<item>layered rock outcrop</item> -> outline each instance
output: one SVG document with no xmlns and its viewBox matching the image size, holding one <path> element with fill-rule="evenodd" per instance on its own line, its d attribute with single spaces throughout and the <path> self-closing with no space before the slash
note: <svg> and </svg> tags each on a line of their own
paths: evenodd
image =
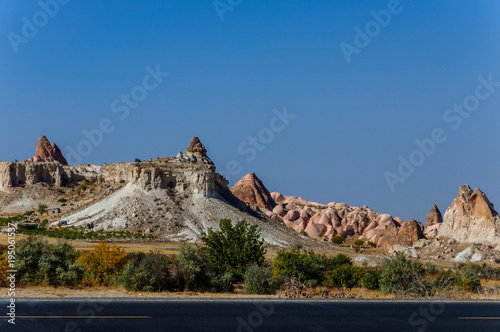
<svg viewBox="0 0 500 332">
<path fill-rule="evenodd" d="M 239 199 L 243 201 L 248 203 L 253 206 L 256 205 L 260 208 L 271 210 L 273 210 L 276 204 L 268 190 L 264 185 L 261 180 L 257 177 L 255 173 L 250 173 L 241 179 L 230 189 L 233 194 Z"/>
<path fill-rule="evenodd" d="M 63 165 L 68 165 L 66 160 L 58 146 L 54 142 L 50 143 L 46 137 L 42 135 L 39 139 L 36 146 L 36 155 L 27 161 L 34 162 L 57 162 Z"/>
<path fill-rule="evenodd" d="M 454 239 L 458 241 L 467 242 L 483 243 L 487 242 L 491 243 L 500 244 L 500 217 L 493 207 L 485 194 L 478 187 L 474 191 L 467 185 L 462 185 L 457 196 L 445 213 L 443 222 L 439 230 L 439 237 L 446 237 Z"/>
</svg>

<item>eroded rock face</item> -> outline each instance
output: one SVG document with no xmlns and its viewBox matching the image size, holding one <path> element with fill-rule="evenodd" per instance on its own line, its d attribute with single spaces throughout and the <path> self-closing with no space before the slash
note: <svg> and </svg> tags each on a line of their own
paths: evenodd
<svg viewBox="0 0 500 332">
<path fill-rule="evenodd" d="M 41 136 L 37 142 L 36 151 L 36 155 L 27 161 L 34 162 L 58 162 L 64 165 L 68 165 L 68 164 L 61 151 L 55 142 L 51 143 L 49 141 L 45 136 Z"/>
<path fill-rule="evenodd" d="M 483 243 L 487 242 L 500 244 L 500 217 L 484 193 L 477 187 L 473 192 L 468 185 L 462 185 L 456 198 L 452 203 L 445 213 L 443 222 L 439 230 L 439 236 L 447 237 L 464 242 L 476 242 Z"/>
<path fill-rule="evenodd" d="M 428 238 L 434 238 L 438 235 L 439 229 L 443 221 L 443 218 L 441 213 L 437 206 L 434 204 L 427 216 L 426 221 L 426 225 L 424 231 L 424 235 Z"/>
<path fill-rule="evenodd" d="M 257 177 L 255 173 L 250 173 L 241 179 L 230 189 L 233 194 L 239 199 L 252 205 L 257 205 L 261 208 L 266 209 L 272 211 L 277 205 L 271 196 L 271 195 L 260 179 Z M 278 208 L 275 213 L 284 215 L 283 211 Z"/>
</svg>

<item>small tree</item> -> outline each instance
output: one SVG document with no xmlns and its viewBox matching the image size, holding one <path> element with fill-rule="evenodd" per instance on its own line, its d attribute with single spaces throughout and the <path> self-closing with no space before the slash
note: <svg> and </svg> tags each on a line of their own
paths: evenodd
<svg viewBox="0 0 500 332">
<path fill-rule="evenodd" d="M 359 248 L 360 247 L 364 245 L 364 241 L 363 241 L 359 239 L 357 239 L 356 241 L 355 239 L 354 246 Z"/>
<path fill-rule="evenodd" d="M 381 271 L 380 288 L 384 293 L 393 293 L 397 296 L 409 295 L 414 296 L 418 296 L 427 295 L 431 286 L 423 277 L 425 270 L 420 262 L 406 259 L 402 253 L 398 253 L 394 259 L 384 261 Z"/>
<path fill-rule="evenodd" d="M 344 242 L 344 238 L 342 236 L 338 235 L 333 235 L 331 241 L 332 242 L 335 244 L 339 245 L 343 243 Z"/>
<path fill-rule="evenodd" d="M 83 265 L 85 269 L 84 280 L 86 282 L 93 285 L 105 284 L 109 284 L 114 281 L 117 276 L 121 274 L 124 267 L 127 263 L 128 259 L 127 255 L 121 247 L 114 245 L 109 245 L 102 241 L 98 246 L 95 247 L 93 251 L 85 253 L 78 258 L 76 262 Z"/>
<path fill-rule="evenodd" d="M 48 213 L 48 206 L 44 204 L 39 204 L 37 210 L 37 212 L 41 215 Z"/>
<path fill-rule="evenodd" d="M 209 256 L 212 263 L 212 267 L 215 272 L 222 275 L 226 272 L 231 272 L 237 280 L 242 281 L 244 273 L 250 264 L 255 263 L 261 266 L 264 261 L 264 256 L 266 251 L 263 240 L 260 239 L 260 229 L 255 225 L 251 225 L 244 220 L 239 221 L 233 226 L 231 220 L 227 219 L 220 220 L 220 231 L 215 231 L 210 228 L 207 233 L 202 234 L 201 238 L 206 247 Z"/>
</svg>

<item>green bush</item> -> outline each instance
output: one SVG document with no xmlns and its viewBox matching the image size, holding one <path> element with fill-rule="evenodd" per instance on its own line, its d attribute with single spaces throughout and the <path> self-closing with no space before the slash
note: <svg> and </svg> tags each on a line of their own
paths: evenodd
<svg viewBox="0 0 500 332">
<path fill-rule="evenodd" d="M 77 257 L 77 253 L 71 245 L 64 241 L 58 241 L 55 245 L 51 245 L 39 238 L 19 241 L 16 251 L 16 263 L 17 275 L 20 281 L 29 284 L 42 284 L 58 286 L 59 285 L 76 285 L 80 283 L 83 277 L 84 269 L 82 265 L 75 263 Z"/>
<path fill-rule="evenodd" d="M 367 270 L 363 277 L 361 281 L 362 286 L 368 289 L 379 289 L 380 287 L 380 283 L 381 273 L 380 269 L 376 268 L 378 269 L 371 269 Z"/>
<path fill-rule="evenodd" d="M 331 287 L 342 287 L 351 288 L 360 286 L 363 276 L 366 272 L 365 268 L 347 264 L 344 264 L 327 273 L 327 277 L 326 286 Z"/>
<path fill-rule="evenodd" d="M 363 246 L 364 245 L 364 241 L 363 241 L 359 239 L 357 239 L 356 241 L 355 239 L 354 246 L 359 247 Z"/>
<path fill-rule="evenodd" d="M 120 280 L 127 290 L 137 291 L 160 292 L 171 288 L 169 266 L 171 263 L 170 259 L 166 256 L 153 252 L 147 254 L 141 253 L 133 254 L 129 262 L 125 267 L 121 276 Z"/>
<path fill-rule="evenodd" d="M 277 284 L 272 275 L 272 273 L 269 269 L 255 264 L 254 264 L 249 267 L 245 273 L 244 278 L 244 287 L 245 293 L 250 294 L 274 294 L 277 288 Z"/>
<path fill-rule="evenodd" d="M 37 210 L 37 212 L 41 215 L 48 213 L 48 209 L 47 211 L 48 206 L 44 204 L 39 204 Z"/>
<path fill-rule="evenodd" d="M 367 244 L 372 247 L 375 248 L 376 246 L 376 244 L 371 241 L 368 241 Z"/>
<path fill-rule="evenodd" d="M 225 272 L 225 273 L 221 275 L 221 274 L 212 273 L 210 279 L 211 287 L 211 291 L 219 293 L 220 292 L 224 292 L 229 293 L 234 291 L 234 285 L 233 287 L 234 278 L 235 280 L 234 275 L 230 272 Z"/>
<path fill-rule="evenodd" d="M 426 281 L 423 277 L 425 270 L 420 262 L 406 259 L 403 254 L 398 254 L 395 258 L 384 261 L 381 271 L 380 288 L 383 293 L 394 293 L 397 297 L 406 295 L 413 296 L 421 296 L 428 295 L 431 287 L 430 282 Z"/>
<path fill-rule="evenodd" d="M 425 269 L 426 273 L 430 275 L 434 275 L 438 273 L 439 271 L 437 267 L 433 264 L 429 262 L 425 264 Z"/>
<path fill-rule="evenodd" d="M 345 265 L 351 265 L 353 264 L 351 258 L 343 254 L 340 253 L 327 259 L 326 264 L 327 271 L 328 270 L 333 270 L 337 268 L 338 267 Z"/>
<path fill-rule="evenodd" d="M 474 270 L 474 266 L 466 265 L 461 267 L 455 271 L 455 275 L 456 285 L 458 290 L 462 290 L 470 292 L 479 292 L 482 288 L 478 274 Z"/>
<path fill-rule="evenodd" d="M 180 247 L 180 251 L 176 258 L 178 284 L 181 290 L 202 291 L 209 289 L 211 285 L 210 264 L 209 258 L 203 249 L 197 249 L 183 242 Z"/>
<path fill-rule="evenodd" d="M 263 241 L 260 237 L 260 231 L 256 225 L 251 225 L 244 220 L 239 221 L 233 226 L 231 220 L 227 219 L 222 219 L 219 224 L 220 230 L 216 231 L 209 229 L 207 233 L 203 233 L 201 238 L 206 248 L 207 252 L 212 264 L 212 268 L 216 274 L 222 275 L 227 272 L 232 273 L 237 281 L 242 281 L 245 272 L 249 265 L 255 263 L 262 266 L 264 259 L 265 250 Z"/>
<path fill-rule="evenodd" d="M 333 235 L 331 241 L 332 242 L 338 245 L 342 244 L 344 242 L 344 238 L 342 236 L 338 235 Z"/>
<path fill-rule="evenodd" d="M 283 249 L 279 250 L 274 261 L 274 270 L 278 279 L 295 277 L 311 286 L 315 286 L 318 285 L 324 281 L 325 274 L 328 262 L 329 261 L 325 255 L 315 253 L 311 250 L 302 252 L 297 248 L 292 248 L 291 250 Z"/>
</svg>

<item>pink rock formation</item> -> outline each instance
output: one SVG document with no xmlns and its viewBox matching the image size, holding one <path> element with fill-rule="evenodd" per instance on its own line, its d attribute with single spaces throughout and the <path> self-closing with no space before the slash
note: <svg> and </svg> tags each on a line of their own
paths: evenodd
<svg viewBox="0 0 500 332">
<path fill-rule="evenodd" d="M 276 204 L 271 195 L 260 179 L 256 175 L 255 173 L 250 173 L 241 179 L 230 189 L 233 194 L 239 199 L 252 205 L 256 205 L 263 209 L 271 211 L 275 208 Z M 285 211 L 278 208 L 276 214 L 285 216 Z"/>
<path fill-rule="evenodd" d="M 46 137 L 42 135 L 39 139 L 37 143 L 36 150 L 36 155 L 27 161 L 34 162 L 58 162 L 64 165 L 68 165 L 68 164 L 61 151 L 57 145 L 53 141 L 52 145 Z"/>
</svg>

